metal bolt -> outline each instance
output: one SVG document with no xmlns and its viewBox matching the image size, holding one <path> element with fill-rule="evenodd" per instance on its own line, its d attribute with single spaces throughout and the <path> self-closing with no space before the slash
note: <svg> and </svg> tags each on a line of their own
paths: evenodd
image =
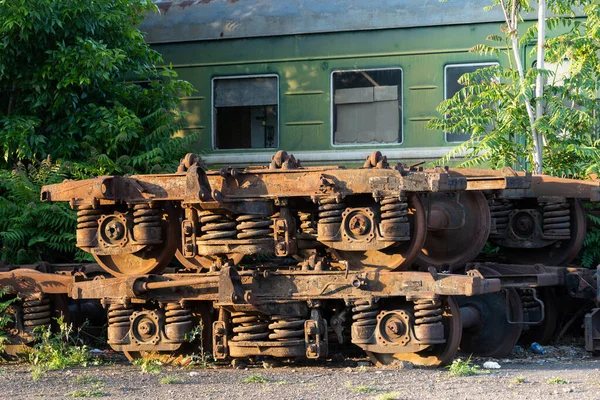
<svg viewBox="0 0 600 400">
<path fill-rule="evenodd" d="M 153 324 L 149 321 L 145 321 L 138 325 L 138 330 L 141 336 L 147 338 L 153 335 L 154 333 L 154 324 Z"/>
</svg>

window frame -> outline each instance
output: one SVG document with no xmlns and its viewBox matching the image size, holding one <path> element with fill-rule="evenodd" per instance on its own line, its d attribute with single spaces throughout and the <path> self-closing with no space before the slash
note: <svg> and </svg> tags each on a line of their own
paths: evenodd
<svg viewBox="0 0 600 400">
<path fill-rule="evenodd" d="M 444 101 L 448 99 L 448 89 L 447 85 L 448 81 L 447 72 L 449 67 L 461 67 L 482 66 L 487 67 L 501 64 L 497 61 L 489 61 L 487 62 L 474 62 L 462 63 L 446 64 L 444 67 Z M 444 131 L 444 140 L 446 144 L 451 144 L 456 145 L 466 142 L 464 141 L 449 141 L 448 136 L 449 132 Z"/>
<path fill-rule="evenodd" d="M 280 94 L 280 78 L 278 74 L 272 73 L 267 74 L 255 74 L 237 75 L 215 76 L 211 77 L 211 149 L 214 151 L 231 151 L 235 150 L 256 151 L 270 151 L 279 149 L 280 143 L 280 117 L 281 113 L 280 106 L 281 101 Z M 251 78 L 276 78 L 277 82 L 276 84 L 277 92 L 277 125 L 276 146 L 271 148 L 264 147 L 262 148 L 240 148 L 220 149 L 216 147 L 217 136 L 216 127 L 215 91 L 215 81 L 225 79 L 248 79 Z"/>
<path fill-rule="evenodd" d="M 404 142 L 404 135 L 405 131 L 404 126 L 404 81 L 405 79 L 403 67 L 384 67 L 382 68 L 362 68 L 340 69 L 332 70 L 330 74 L 330 146 L 335 148 L 362 147 L 367 147 L 371 148 L 376 147 L 384 147 L 401 146 Z M 394 143 L 381 144 L 375 143 L 345 144 L 335 144 L 334 115 L 335 99 L 334 78 L 333 79 L 334 73 L 370 71 L 386 71 L 389 70 L 399 70 L 401 74 L 400 91 L 399 100 L 402 113 L 399 123 L 401 138 L 400 142 Z"/>
</svg>

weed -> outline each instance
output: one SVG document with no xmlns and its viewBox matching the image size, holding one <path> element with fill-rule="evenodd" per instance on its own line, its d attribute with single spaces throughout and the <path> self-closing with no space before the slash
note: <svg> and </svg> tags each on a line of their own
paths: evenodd
<svg viewBox="0 0 600 400">
<path fill-rule="evenodd" d="M 74 379 L 74 383 L 77 384 L 99 384 L 103 383 L 103 380 L 99 378 L 86 375 L 79 375 Z"/>
<path fill-rule="evenodd" d="M 176 384 L 183 383 L 183 379 L 176 377 L 168 376 L 164 376 L 166 377 L 162 377 L 159 381 L 160 384 Z"/>
<path fill-rule="evenodd" d="M 83 345 L 79 337 L 73 333 L 73 326 L 64 322 L 63 318 L 61 317 L 56 319 L 59 328 L 59 332 L 53 333 L 48 326 L 42 326 L 34 330 L 34 335 L 36 343 L 32 349 L 28 352 L 28 360 L 31 365 L 31 371 L 34 380 L 38 380 L 45 371 L 63 369 L 68 367 L 81 366 L 87 366 L 92 359 L 87 346 Z"/>
<path fill-rule="evenodd" d="M 388 392 L 383 394 L 378 397 L 378 400 L 396 400 L 401 398 L 401 394 L 398 392 Z"/>
<path fill-rule="evenodd" d="M 523 377 L 516 377 L 511 381 L 514 383 L 521 384 L 526 382 L 526 379 Z"/>
<path fill-rule="evenodd" d="M 142 372 L 143 373 L 160 374 L 162 371 L 162 362 L 154 358 L 150 357 L 144 357 L 146 358 L 134 359 L 133 364 L 140 367 Z"/>
<path fill-rule="evenodd" d="M 481 370 L 479 366 L 471 364 L 471 356 L 467 360 L 457 359 L 453 361 L 451 365 L 445 368 L 449 369 L 449 376 L 460 377 L 477 375 L 482 373 L 486 373 L 488 371 Z"/>
<path fill-rule="evenodd" d="M 354 392 L 359 393 L 371 393 L 377 391 L 375 387 L 363 385 L 359 386 L 353 387 L 351 382 L 347 381 L 345 384 L 346 387 Z M 375 382 L 371 383 L 374 384 Z"/>
<path fill-rule="evenodd" d="M 1 287 L 0 292 L 0 353 L 4 352 L 6 345 L 10 342 L 10 338 L 5 330 L 13 321 L 13 310 L 11 306 L 12 304 L 18 298 L 6 299 L 2 298 L 8 293 L 9 289 L 8 287 Z"/>
<path fill-rule="evenodd" d="M 94 398 L 107 396 L 107 393 L 104 392 L 102 384 L 96 384 L 90 389 L 79 389 L 69 393 L 66 395 L 75 398 Z"/>
<path fill-rule="evenodd" d="M 363 385 L 361 386 L 359 386 L 352 388 L 352 391 L 358 393 L 369 393 L 376 392 L 377 390 L 377 389 L 371 386 L 367 386 Z"/>
<path fill-rule="evenodd" d="M 266 383 L 270 382 L 269 380 L 259 375 L 258 375 L 252 374 L 254 375 L 251 375 L 247 378 L 242 381 L 244 383 Z"/>
<path fill-rule="evenodd" d="M 363 373 L 367 372 L 367 367 L 364 366 L 364 365 L 360 365 L 362 366 L 359 366 L 357 370 L 358 370 L 359 373 Z"/>
<path fill-rule="evenodd" d="M 546 380 L 548 384 L 567 384 L 571 383 L 570 381 L 557 377 L 554 378 Z"/>
<path fill-rule="evenodd" d="M 212 354 L 205 352 L 203 344 L 203 338 L 204 326 L 202 320 L 200 320 L 197 326 L 193 328 L 190 332 L 186 333 L 185 340 L 191 343 L 196 342 L 198 343 L 198 353 L 191 354 L 187 359 L 187 367 L 198 367 L 202 369 L 205 369 L 209 367 L 213 361 Z"/>
</svg>

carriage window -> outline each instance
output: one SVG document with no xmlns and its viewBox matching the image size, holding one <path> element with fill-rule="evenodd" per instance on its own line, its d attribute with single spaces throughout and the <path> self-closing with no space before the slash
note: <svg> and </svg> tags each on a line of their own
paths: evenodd
<svg viewBox="0 0 600 400">
<path fill-rule="evenodd" d="M 498 65 L 498 63 L 479 63 L 475 64 L 448 65 L 445 68 L 445 99 L 450 99 L 464 87 L 458 82 L 459 78 L 464 74 L 474 72 L 479 69 L 488 67 L 494 65 Z M 457 133 L 452 133 L 446 132 L 446 142 L 463 142 L 470 139 L 471 135 L 468 133 L 461 134 Z"/>
<path fill-rule="evenodd" d="M 397 144 L 402 142 L 402 69 L 382 69 L 380 70 L 358 70 L 334 72 L 332 77 L 333 95 L 333 145 L 387 144 Z"/>
<path fill-rule="evenodd" d="M 213 83 L 213 113 L 214 144 L 216 149 L 276 148 L 278 144 L 278 76 L 258 76 L 254 77 L 214 78 Z"/>
</svg>

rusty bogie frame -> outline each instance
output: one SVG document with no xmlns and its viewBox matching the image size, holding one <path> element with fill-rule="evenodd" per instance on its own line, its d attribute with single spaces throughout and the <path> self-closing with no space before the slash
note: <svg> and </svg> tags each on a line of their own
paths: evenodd
<svg viewBox="0 0 600 400">
<path fill-rule="evenodd" d="M 199 339 L 217 360 L 252 356 L 324 358 L 334 342 L 351 342 L 365 351 L 374 362 L 385 364 L 397 359 L 424 365 L 440 365 L 450 362 L 459 348 L 478 354 L 505 356 L 525 329 L 548 337 L 551 333 L 553 312 L 551 287 L 564 287 L 572 298 L 593 299 L 594 278 L 583 270 L 561 267 L 544 267 L 536 263 L 556 265 L 570 263 L 581 246 L 586 221 L 580 201 L 600 201 L 599 183 L 519 174 L 508 168 L 497 171 L 390 166 L 378 151 L 369 156 L 362 168 L 324 167 L 305 168 L 292 156 L 279 150 L 268 167 L 227 168 L 209 172 L 196 155 L 186 155 L 175 174 L 109 176 L 42 187 L 42 201 L 67 201 L 77 212 L 77 246 L 93 255 L 99 265 L 73 266 L 30 266 L 0 271 L 0 284 L 12 287 L 13 295 L 43 301 L 27 306 L 47 306 L 49 296 L 103 305 L 108 321 L 108 343 L 131 358 L 155 351 L 168 356 L 186 354 Z M 514 264 L 471 264 L 488 240 L 503 249 Z M 588 325 L 596 329 L 599 312 L 590 314 Z M 597 347 L 597 334 L 591 333 L 590 346 Z M 47 314 L 39 315 L 38 324 L 47 324 Z M 181 266 L 168 268 L 175 257 Z"/>
</svg>

